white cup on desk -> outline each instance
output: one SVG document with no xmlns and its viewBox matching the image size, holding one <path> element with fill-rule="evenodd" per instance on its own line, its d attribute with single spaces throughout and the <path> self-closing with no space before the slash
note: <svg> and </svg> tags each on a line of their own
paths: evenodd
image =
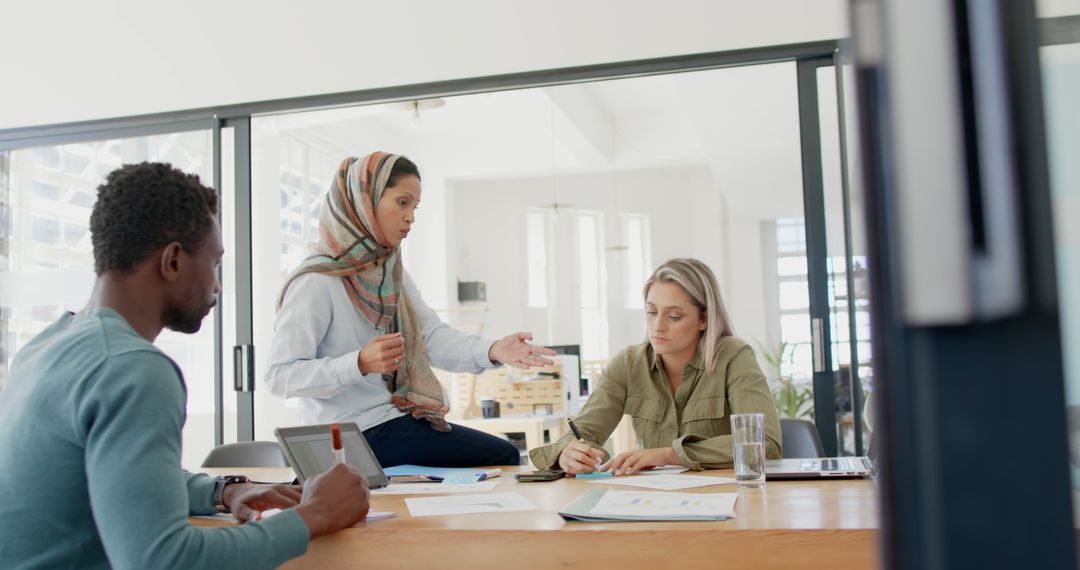
<svg viewBox="0 0 1080 570">
<path fill-rule="evenodd" d="M 733 452 L 735 476 L 737 487 L 744 488 L 762 488 L 765 484 L 764 413 L 747 413 L 745 414 L 733 414 L 730 418 L 733 446 Z"/>
</svg>

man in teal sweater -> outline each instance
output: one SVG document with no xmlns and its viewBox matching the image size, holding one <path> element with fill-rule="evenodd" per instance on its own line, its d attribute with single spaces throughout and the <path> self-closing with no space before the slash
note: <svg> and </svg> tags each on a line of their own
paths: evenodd
<svg viewBox="0 0 1080 570">
<path fill-rule="evenodd" d="M 89 304 L 77 314 L 67 313 L 17 353 L 0 397 L 0 564 L 5 568 L 273 568 L 306 551 L 309 540 L 358 523 L 367 515 L 369 494 L 363 475 L 342 464 L 298 487 L 219 483 L 205 475 L 186 474 L 180 467 L 181 430 L 185 419 L 186 388 L 178 366 L 151 343 L 164 327 L 189 334 L 197 331 L 220 290 L 215 271 L 223 253 L 217 221 L 217 194 L 193 177 L 163 164 L 145 163 L 120 167 L 99 189 L 90 222 L 97 279 Z M 192 527 L 188 514 L 214 514 L 216 505 L 230 508 L 244 521 L 273 506 L 287 509 L 264 520 L 227 528 Z"/>
</svg>

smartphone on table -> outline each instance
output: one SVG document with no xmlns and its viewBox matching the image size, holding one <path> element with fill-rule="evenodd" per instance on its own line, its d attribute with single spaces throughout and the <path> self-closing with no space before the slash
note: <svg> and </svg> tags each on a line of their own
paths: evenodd
<svg viewBox="0 0 1080 570">
<path fill-rule="evenodd" d="M 563 470 L 552 469 L 548 470 L 541 470 L 529 472 L 519 473 L 515 475 L 515 479 L 521 482 L 542 482 L 558 480 L 565 477 L 567 475 Z"/>
</svg>

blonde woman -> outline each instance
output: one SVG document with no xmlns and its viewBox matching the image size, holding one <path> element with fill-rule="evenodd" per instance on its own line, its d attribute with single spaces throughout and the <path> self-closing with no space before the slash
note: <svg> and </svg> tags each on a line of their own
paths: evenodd
<svg viewBox="0 0 1080 570">
<path fill-rule="evenodd" d="M 694 470 L 729 467 L 733 464 L 729 417 L 733 413 L 765 413 L 765 450 L 768 460 L 781 458 L 781 433 L 779 419 L 767 383 L 750 347 L 734 336 L 715 277 L 706 264 L 694 259 L 671 259 L 656 269 L 644 286 L 647 333 L 647 342 L 626 348 L 608 364 L 596 389 L 575 421 L 584 441 L 568 435 L 550 445 L 530 450 L 530 459 L 538 469 L 560 468 L 570 474 L 590 473 L 598 469 L 611 471 L 617 475 L 631 475 L 645 469 L 665 465 L 684 465 Z M 602 446 L 625 413 L 631 415 L 640 448 L 609 459 Z"/>
</svg>

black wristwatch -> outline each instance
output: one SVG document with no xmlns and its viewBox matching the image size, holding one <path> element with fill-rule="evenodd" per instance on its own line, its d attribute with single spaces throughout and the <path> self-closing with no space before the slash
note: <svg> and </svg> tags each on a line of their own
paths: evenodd
<svg viewBox="0 0 1080 570">
<path fill-rule="evenodd" d="M 215 510 L 220 513 L 227 513 L 231 511 L 224 501 L 224 492 L 226 487 L 231 484 L 249 483 L 251 481 L 248 477 L 241 475 L 227 475 L 214 478 L 215 486 L 213 496 L 213 505 Z"/>
</svg>

